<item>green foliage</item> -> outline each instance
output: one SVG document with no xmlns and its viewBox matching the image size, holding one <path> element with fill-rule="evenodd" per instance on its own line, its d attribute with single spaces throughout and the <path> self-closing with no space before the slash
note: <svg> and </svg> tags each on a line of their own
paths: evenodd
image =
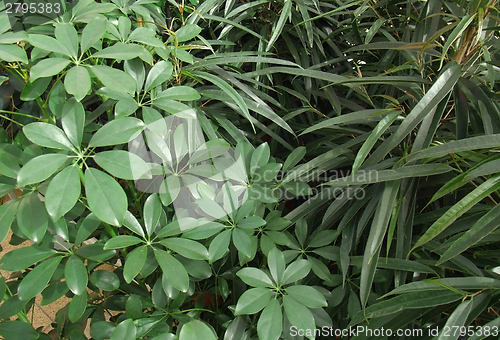
<svg viewBox="0 0 500 340">
<path fill-rule="evenodd" d="M 22 30 L 11 31 L 6 11 L 0 11 L 0 194 L 12 199 L 0 205 L 0 240 L 12 232 L 11 244 L 33 243 L 2 255 L 0 269 L 15 273 L 0 280 L 0 336 L 6 339 L 42 339 L 49 336 L 33 328 L 26 316 L 40 293 L 44 306 L 66 295 L 71 301 L 58 312 L 52 335 L 61 339 L 83 339 L 86 324 L 93 339 L 315 339 L 314 329 L 344 330 L 359 326 L 375 329 L 425 330 L 420 339 L 458 339 L 460 334 L 447 335 L 446 329 L 455 329 L 475 340 L 498 335 L 500 278 L 498 218 L 499 183 L 500 105 L 498 81 L 498 1 L 329 1 L 281 0 L 231 1 L 213 0 L 181 2 L 79 0 L 68 12 L 50 21 L 26 21 Z M 376 339 L 368 333 L 358 333 L 354 339 Z"/>
</svg>

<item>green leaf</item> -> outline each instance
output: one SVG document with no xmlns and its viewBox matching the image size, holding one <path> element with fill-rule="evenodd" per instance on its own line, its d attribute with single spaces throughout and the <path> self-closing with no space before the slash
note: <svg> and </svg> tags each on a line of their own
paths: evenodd
<svg viewBox="0 0 500 340">
<path fill-rule="evenodd" d="M 194 24 L 186 24 L 176 31 L 175 34 L 176 37 L 178 42 L 184 42 L 192 39 L 198 35 L 202 30 L 198 25 Z"/>
<path fill-rule="evenodd" d="M 442 232 L 457 219 L 486 197 L 500 188 L 500 175 L 496 175 L 481 184 L 463 198 L 449 209 L 430 226 L 422 236 L 421 236 L 413 247 L 411 251 L 433 239 Z"/>
<path fill-rule="evenodd" d="M 257 332 L 260 340 L 278 340 L 281 335 L 283 328 L 283 318 L 281 305 L 277 299 L 271 299 L 262 312 L 257 324 Z"/>
<path fill-rule="evenodd" d="M 76 295 L 71 299 L 68 310 L 68 316 L 70 321 L 74 323 L 76 323 L 83 315 L 84 314 L 87 307 L 87 300 L 88 296 L 86 291 L 85 290 L 82 294 L 78 295 Z"/>
<path fill-rule="evenodd" d="M 88 94 L 91 89 L 91 78 L 86 68 L 82 66 L 74 66 L 67 71 L 64 81 L 64 86 L 66 91 L 70 94 L 74 95 L 75 99 L 79 102 Z"/>
<path fill-rule="evenodd" d="M 184 266 L 180 262 L 167 252 L 160 249 L 154 248 L 155 257 L 163 272 L 164 279 L 175 288 L 183 292 L 187 292 L 189 287 L 189 277 Z"/>
<path fill-rule="evenodd" d="M 157 194 L 153 192 L 146 200 L 144 207 L 144 222 L 146 230 L 147 235 L 150 236 L 155 230 L 158 226 L 163 209 L 161 202 Z"/>
<path fill-rule="evenodd" d="M 134 319 L 139 319 L 143 317 L 142 308 L 143 310 L 141 298 L 139 295 L 133 294 L 133 295 L 129 296 L 126 302 L 126 311 L 127 317 L 136 320 Z"/>
<path fill-rule="evenodd" d="M 446 57 L 448 50 L 455 40 L 463 36 L 463 33 L 474 19 L 477 15 L 475 14 L 471 16 L 466 14 L 467 15 L 464 15 L 460 22 L 454 29 L 450 35 L 448 37 L 444 45 L 441 57 L 439 69 L 441 69 L 443 62 Z"/>
<path fill-rule="evenodd" d="M 265 220 L 257 216 L 250 216 L 237 223 L 238 228 L 250 230 L 255 229 L 262 226 L 266 224 Z"/>
<path fill-rule="evenodd" d="M 270 149 L 268 144 L 266 143 L 262 143 L 253 151 L 250 162 L 250 170 L 251 172 L 255 172 L 254 167 L 257 170 L 267 164 L 268 164 L 270 156 Z"/>
<path fill-rule="evenodd" d="M 278 163 L 268 163 L 261 167 L 254 178 L 254 182 L 259 183 L 268 183 L 273 181 L 278 175 L 281 168 L 282 164 Z"/>
<path fill-rule="evenodd" d="M 39 261 L 41 261 L 55 254 L 56 250 L 36 245 L 30 245 L 32 246 L 15 249 L 2 256 L 0 259 L 0 269 L 12 272 L 24 270 Z"/>
<path fill-rule="evenodd" d="M 15 62 L 19 61 L 25 64 L 28 64 L 28 59 L 25 50 L 19 46 L 15 45 L 0 44 L 0 59 L 7 62 Z"/>
<path fill-rule="evenodd" d="M 273 284 L 269 276 L 265 272 L 260 269 L 248 267 L 249 268 L 244 268 L 238 271 L 236 275 L 241 278 L 242 281 L 251 286 L 256 287 L 272 287 Z"/>
<path fill-rule="evenodd" d="M 6 237 L 7 236 L 16 214 L 19 204 L 19 200 L 11 200 L 7 202 L 0 205 L 0 242 L 3 242 Z"/>
<path fill-rule="evenodd" d="M 92 244 L 84 245 L 77 249 L 75 254 L 87 259 L 102 262 L 107 260 L 111 258 L 116 254 L 116 250 L 103 250 L 103 245 L 98 243 Z"/>
<path fill-rule="evenodd" d="M 113 45 L 95 53 L 91 56 L 101 58 L 117 59 L 120 60 L 127 60 L 135 58 L 139 56 L 145 52 L 144 48 L 142 46 L 135 44 L 129 44 L 118 42 Z"/>
<path fill-rule="evenodd" d="M 277 284 L 282 284 L 284 278 L 285 266 L 285 260 L 283 254 L 277 248 L 273 248 L 267 256 L 268 266 L 270 270 L 272 277 Z"/>
<path fill-rule="evenodd" d="M 91 213 L 87 215 L 78 229 L 75 240 L 75 244 L 80 245 L 84 241 L 88 239 L 101 223 L 101 221 L 93 214 Z"/>
<path fill-rule="evenodd" d="M 226 82 L 222 80 L 218 77 L 214 75 L 204 72 L 197 71 L 193 73 L 194 75 L 201 78 L 206 80 L 212 83 L 218 87 L 233 100 L 236 104 L 241 110 L 246 118 L 252 123 L 252 118 L 249 113 L 247 105 L 239 93 Z M 253 122 L 252 125 L 253 128 Z"/>
<path fill-rule="evenodd" d="M 147 258 L 147 246 L 140 246 L 129 253 L 126 258 L 124 266 L 123 275 L 126 282 L 129 283 L 138 275 L 144 266 Z"/>
<path fill-rule="evenodd" d="M 151 173 L 149 165 L 140 157 L 133 153 L 123 150 L 111 150 L 100 152 L 94 155 L 94 161 L 101 167 L 113 176 L 124 179 L 130 180 L 147 179 L 151 179 Z"/>
<path fill-rule="evenodd" d="M 295 282 L 303 278 L 310 272 L 311 268 L 311 264 L 308 260 L 302 259 L 298 259 L 290 264 L 285 270 L 283 274 L 282 285 L 284 285 Z"/>
<path fill-rule="evenodd" d="M 30 69 L 30 82 L 34 82 L 36 79 L 46 77 L 51 77 L 59 73 L 66 68 L 70 64 L 70 60 L 66 58 L 61 58 L 53 57 L 51 58 L 42 60 L 35 65 Z"/>
<path fill-rule="evenodd" d="M 196 202 L 203 212 L 212 217 L 216 219 L 226 219 L 227 214 L 220 205 L 216 202 L 207 198 L 203 197 L 197 199 Z"/>
<path fill-rule="evenodd" d="M 308 260 L 311 264 L 314 274 L 323 280 L 328 282 L 331 281 L 331 276 L 330 271 L 326 265 L 320 260 L 314 257 L 310 256 L 308 256 Z"/>
<path fill-rule="evenodd" d="M 286 288 L 286 292 L 287 292 L 289 296 L 301 304 L 307 307 L 312 308 L 317 308 L 326 307 L 327 305 L 326 299 L 324 297 L 319 291 L 312 287 L 303 285 L 297 285 L 295 286 L 291 286 Z"/>
<path fill-rule="evenodd" d="M 168 61 L 161 60 L 154 65 L 149 72 L 145 84 L 144 89 L 146 92 L 163 83 L 167 81 L 171 77 L 173 70 L 173 65 Z"/>
<path fill-rule="evenodd" d="M 64 240 L 68 242 L 69 242 L 69 232 L 67 223 L 65 219 L 61 218 L 55 221 L 49 220 L 49 226 L 51 230 L 52 230 L 54 234 L 60 237 Z"/>
<path fill-rule="evenodd" d="M 20 170 L 17 177 L 18 185 L 19 187 L 23 187 L 30 184 L 42 182 L 52 175 L 55 172 L 68 160 L 68 156 L 64 154 L 44 154 L 36 157 L 27 162 Z"/>
<path fill-rule="evenodd" d="M 408 161 L 413 161 L 428 158 L 435 158 L 455 153 L 466 151 L 485 149 L 498 148 L 500 145 L 500 134 L 492 134 L 494 135 L 478 136 L 452 141 L 433 147 L 428 148 L 415 153 L 410 154 L 408 157 Z"/>
<path fill-rule="evenodd" d="M 119 118 L 129 116 L 136 112 L 139 106 L 139 104 L 131 97 L 127 98 L 121 99 L 116 103 L 115 108 L 115 118 Z"/>
<path fill-rule="evenodd" d="M 58 300 L 69 291 L 69 290 L 65 282 L 61 281 L 57 281 L 57 282 L 50 283 L 41 293 L 42 297 L 41 306 L 44 306 L 52 303 Z"/>
<path fill-rule="evenodd" d="M 50 76 L 45 78 L 40 78 L 36 80 L 32 83 L 33 82 L 27 82 L 24 87 L 21 94 L 20 99 L 27 102 L 30 101 L 35 100 L 43 94 L 46 90 L 52 79 Z"/>
<path fill-rule="evenodd" d="M 135 340 L 136 338 L 136 332 L 137 330 L 132 319 L 126 319 L 118 324 L 111 334 L 110 340 Z"/>
<path fill-rule="evenodd" d="M 252 257 L 251 253 L 251 238 L 243 230 L 236 228 L 232 231 L 232 236 L 233 242 L 236 248 L 243 254 L 247 257 Z"/>
<path fill-rule="evenodd" d="M 90 330 L 90 334 L 93 338 L 97 340 L 101 340 L 110 338 L 113 332 L 116 327 L 113 323 L 105 321 L 96 321 L 91 324 Z"/>
<path fill-rule="evenodd" d="M 223 257 L 226 252 L 227 252 L 232 234 L 230 230 L 225 230 L 214 238 L 211 242 L 209 248 L 209 263 L 212 263 L 219 259 Z"/>
<path fill-rule="evenodd" d="M 390 182 L 386 182 L 371 225 L 363 256 L 363 264 L 361 269 L 360 298 L 362 306 L 365 307 L 371 290 L 382 242 L 386 234 L 391 216 L 391 212 L 396 204 L 397 196 L 400 186 L 400 181 L 392 181 Z"/>
<path fill-rule="evenodd" d="M 19 171 L 20 170 L 19 163 L 19 158 L 1 149 L 0 150 L 0 172 L 2 175 L 7 177 L 16 179 Z"/>
<path fill-rule="evenodd" d="M 23 311 L 27 303 L 27 301 L 20 300 L 18 296 L 14 295 L 15 296 L 11 296 L 3 302 L 0 306 L 0 319 L 7 319 Z"/>
<path fill-rule="evenodd" d="M 450 245 L 442 255 L 437 264 L 441 264 L 451 259 L 460 254 L 490 234 L 499 227 L 500 209 L 500 205 L 497 205 L 483 216 L 464 234 Z"/>
<path fill-rule="evenodd" d="M 23 131 L 26 137 L 32 142 L 40 146 L 51 148 L 69 150 L 74 150 L 73 146 L 66 136 L 63 131 L 56 126 L 55 125 L 41 122 L 34 122 L 36 123 L 31 123 L 23 127 Z"/>
<path fill-rule="evenodd" d="M 49 184 L 45 196 L 45 206 L 48 213 L 52 220 L 56 221 L 73 208 L 80 196 L 81 192 L 81 187 L 79 175 L 76 166 L 68 166 L 55 176 Z"/>
<path fill-rule="evenodd" d="M 177 116 L 181 118 L 190 119 L 196 119 L 196 113 L 193 108 L 187 105 L 174 100 L 162 98 L 158 98 L 153 101 L 153 105 L 167 112 Z"/>
<path fill-rule="evenodd" d="M 19 228 L 23 234 L 24 234 L 35 243 L 40 242 L 44 236 L 48 226 L 48 216 L 44 204 L 41 202 L 37 192 L 31 192 L 23 198 L 19 206 L 19 209 L 17 215 L 17 220 Z"/>
<path fill-rule="evenodd" d="M 285 0 L 283 8 L 280 14 L 280 16 L 278 20 L 273 28 L 272 33 L 265 50 L 267 52 L 271 49 L 273 45 L 281 34 L 285 25 L 287 19 L 291 14 L 292 5 L 292 1 L 290 0 Z"/>
<path fill-rule="evenodd" d="M 168 88 L 164 91 L 159 94 L 156 98 L 163 98 L 167 99 L 176 100 L 190 101 L 197 100 L 201 98 L 200 94 L 194 88 L 187 86 L 174 86 Z"/>
<path fill-rule="evenodd" d="M 141 225 L 130 211 L 127 210 L 124 222 L 123 222 L 125 227 L 126 227 L 133 232 L 138 235 L 144 237 L 145 235 Z"/>
<path fill-rule="evenodd" d="M 145 71 L 144 62 L 137 58 L 136 59 L 126 60 L 124 63 L 124 69 L 126 73 L 133 77 L 136 83 L 136 92 L 140 92 L 142 89 L 144 83 L 145 77 Z"/>
<path fill-rule="evenodd" d="M 127 143 L 135 138 L 140 134 L 144 127 L 144 123 L 140 119 L 133 117 L 125 117 L 110 121 L 95 133 L 90 141 L 89 146 L 95 147 L 115 145 Z"/>
<path fill-rule="evenodd" d="M 89 48 L 102 38 L 106 31 L 107 20 L 103 15 L 98 15 L 91 20 L 84 28 L 82 32 L 81 41 L 81 54 L 85 53 Z"/>
<path fill-rule="evenodd" d="M 19 285 L 18 290 L 18 295 L 21 300 L 29 300 L 37 295 L 43 291 L 54 273 L 62 258 L 61 256 L 57 256 L 52 258 L 45 260 L 39 264 L 31 271 L 25 276 Z"/>
<path fill-rule="evenodd" d="M 115 226 L 119 226 L 123 223 L 128 206 L 127 197 L 122 187 L 110 176 L 101 171 L 89 167 L 85 172 L 85 187 L 89 206 L 92 212 L 100 219 L 105 222 Z"/>
<path fill-rule="evenodd" d="M 69 53 L 67 48 L 59 41 L 47 35 L 39 34 L 29 34 L 29 38 L 28 42 L 32 45 L 41 49 L 65 55 L 69 57 L 72 55 Z"/>
<path fill-rule="evenodd" d="M 315 328 L 315 324 L 314 317 L 310 310 L 305 306 L 298 302 L 287 294 L 283 298 L 283 305 L 285 313 L 291 324 L 299 329 L 309 330 L 313 330 Z M 311 339 L 314 339 L 314 336 L 307 336 Z"/>
<path fill-rule="evenodd" d="M 194 62 L 194 58 L 192 54 L 181 48 L 175 48 L 171 54 L 175 57 L 181 61 L 186 63 L 193 64 Z"/>
<path fill-rule="evenodd" d="M 65 277 L 65 281 L 68 287 L 75 295 L 79 295 L 86 291 L 88 280 L 88 276 L 87 269 L 84 264 L 82 260 L 77 255 L 73 255 L 68 258 L 66 263 L 64 271 Z"/>
<path fill-rule="evenodd" d="M 381 120 L 374 129 L 373 131 L 363 144 L 357 153 L 353 166 L 352 172 L 354 173 L 358 170 L 369 153 L 375 144 L 382 135 L 387 132 L 387 130 L 392 123 L 397 119 L 401 112 L 397 111 L 390 113 Z"/>
<path fill-rule="evenodd" d="M 203 322 L 199 320 L 193 320 L 182 326 L 181 330 L 179 334 L 179 340 L 197 340 L 201 339 L 212 340 L 217 340 L 217 336 L 214 333 L 213 329 Z"/>
<path fill-rule="evenodd" d="M 120 279 L 116 274 L 111 271 L 105 270 L 95 270 L 90 276 L 90 282 L 99 288 L 105 291 L 112 291 L 118 289 L 120 285 Z"/>
<path fill-rule="evenodd" d="M 68 139 L 72 142 L 75 147 L 79 148 L 82 142 L 84 126 L 85 126 L 85 112 L 84 108 L 82 104 L 75 100 L 75 98 L 71 98 L 65 103 L 63 107 L 62 118 L 61 120 L 63 129 Z"/>
<path fill-rule="evenodd" d="M 250 314 L 254 314 L 258 312 L 264 308 L 268 304 L 271 299 L 273 294 L 271 290 L 267 288 L 253 288 L 246 291 L 242 294 L 238 300 L 235 310 L 235 315 Z"/>
<path fill-rule="evenodd" d="M 111 249 L 116 249 L 129 247 L 140 243 L 144 241 L 139 238 L 134 236 L 128 235 L 119 235 L 109 239 L 106 243 L 103 248 L 104 250 Z"/>
<path fill-rule="evenodd" d="M 351 326 L 359 323 L 366 319 L 380 317 L 393 314 L 401 311 L 407 309 L 427 308 L 442 305 L 453 302 L 463 297 L 455 292 L 445 291 L 447 292 L 439 291 L 430 291 L 423 294 L 421 292 L 404 294 L 384 301 L 378 302 L 357 313 L 352 319 L 350 323 Z"/>
<path fill-rule="evenodd" d="M 100 81 L 107 87 L 111 90 L 119 92 L 125 92 L 134 95 L 136 86 L 134 79 L 126 73 L 118 69 L 112 68 L 108 66 L 102 65 L 89 66 L 91 70 Z"/>
<path fill-rule="evenodd" d="M 411 165 L 402 167 L 397 169 L 383 170 L 375 171 L 377 170 L 364 171 L 359 171 L 349 176 L 342 177 L 325 183 L 325 185 L 337 187 L 347 187 L 353 185 L 357 185 L 393 181 L 405 178 L 422 177 L 440 174 L 448 172 L 452 170 L 452 168 L 446 165 L 438 164 L 421 164 L 417 165 Z"/>
<path fill-rule="evenodd" d="M 436 340 L 455 340 L 459 338 L 461 332 L 452 332 L 452 334 L 448 334 L 450 333 L 445 331 L 448 329 L 456 329 L 456 328 L 460 329 L 464 326 L 471 311 L 473 306 L 473 300 L 471 299 L 462 302 L 453 312 L 448 318 L 445 325 L 439 334 Z"/>
<path fill-rule="evenodd" d="M 0 334 L 4 339 L 9 340 L 34 340 L 39 338 L 39 333 L 37 333 L 31 324 L 26 322 L 17 320 L 13 321 L 8 320 L 0 322 Z"/>
<path fill-rule="evenodd" d="M 159 241 L 162 245 L 187 258 L 195 260 L 208 260 L 209 256 L 209 252 L 204 245 L 198 242 L 192 240 L 181 238 L 176 238 L 172 237 Z"/>
<path fill-rule="evenodd" d="M 152 29 L 148 27 L 136 27 L 131 33 L 128 37 L 128 41 L 132 41 L 141 43 L 147 46 L 152 46 L 161 48 L 165 47 L 164 43 L 156 37 L 156 30 Z M 132 5 L 131 8 L 135 8 L 135 5 Z"/>
<path fill-rule="evenodd" d="M 284 163 L 283 168 L 283 172 L 285 172 L 291 169 L 303 159 L 306 154 L 306 147 L 302 146 L 300 146 L 295 149 L 289 154 Z"/>
<path fill-rule="evenodd" d="M 68 51 L 71 57 L 77 58 L 78 54 L 78 34 L 76 30 L 72 24 L 68 23 L 58 22 L 55 28 L 55 34 L 56 38 Z M 52 59 L 54 58 L 49 58 Z"/>
<path fill-rule="evenodd" d="M 462 72 L 461 66 L 453 61 L 450 61 L 445 69 L 431 87 L 417 104 L 405 118 L 399 126 L 395 133 L 392 135 L 379 146 L 366 161 L 363 165 L 367 167 L 371 166 L 383 159 L 386 154 L 400 143 L 426 116 L 430 114 L 441 101 L 450 93 L 460 77 Z"/>
</svg>

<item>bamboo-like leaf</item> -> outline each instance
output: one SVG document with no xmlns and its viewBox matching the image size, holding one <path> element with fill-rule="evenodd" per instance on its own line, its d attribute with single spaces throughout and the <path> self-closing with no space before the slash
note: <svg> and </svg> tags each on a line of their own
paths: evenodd
<svg viewBox="0 0 500 340">
<path fill-rule="evenodd" d="M 358 170 L 369 153 L 379 138 L 386 132 L 388 127 L 397 119 L 401 112 L 397 111 L 390 113 L 381 120 L 359 150 L 354 161 L 352 168 L 352 172 L 354 173 Z M 344 118 L 344 115 L 340 116 Z"/>
<path fill-rule="evenodd" d="M 365 161 L 365 166 L 371 166 L 375 164 L 385 157 L 385 155 L 402 141 L 442 100 L 444 98 L 448 95 L 455 85 L 461 74 L 461 66 L 455 62 L 450 62 L 448 67 L 444 70 L 425 95 L 412 110 L 400 125 L 395 133 L 373 152 L 373 154 Z"/>
<path fill-rule="evenodd" d="M 452 223 L 471 208 L 493 192 L 500 189 L 500 175 L 496 175 L 486 181 L 476 188 L 453 206 L 426 230 L 426 231 L 418 240 L 411 250 L 412 251 L 430 241 L 433 239 L 443 231 Z"/>
<path fill-rule="evenodd" d="M 389 315 L 399 312 L 406 309 L 423 308 L 427 308 L 450 303 L 462 298 L 462 295 L 452 292 L 433 291 L 435 292 L 426 292 L 425 294 L 417 293 L 413 293 L 403 294 L 385 301 L 376 303 L 361 311 L 353 317 L 350 323 L 350 326 L 356 325 L 365 319 L 367 319 Z"/>
<path fill-rule="evenodd" d="M 272 34 L 270 38 L 266 48 L 266 52 L 270 50 L 273 46 L 276 41 L 281 34 L 285 25 L 287 18 L 290 16 L 292 7 L 292 0 L 285 0 L 280 16 L 276 24 L 273 28 Z"/>
<path fill-rule="evenodd" d="M 449 317 L 445 325 L 444 325 L 437 338 L 437 340 L 455 340 L 459 338 L 461 332 L 452 332 L 452 335 L 445 331 L 447 329 L 454 329 L 463 327 L 472 309 L 473 303 L 472 299 L 462 302 L 453 312 Z"/>
<path fill-rule="evenodd" d="M 388 295 L 401 294 L 411 292 L 421 292 L 436 290 L 463 290 L 500 289 L 500 280 L 486 277 L 473 277 L 453 277 L 438 279 L 426 280 L 405 284 L 398 287 L 383 296 L 390 296 Z"/>
<path fill-rule="evenodd" d="M 346 187 L 352 185 L 357 185 L 392 181 L 405 178 L 409 178 L 430 176 L 445 173 L 451 171 L 451 167 L 440 164 L 421 164 L 419 165 L 412 165 L 392 170 L 379 170 L 381 171 L 371 170 L 359 171 L 352 175 L 333 180 L 324 184 L 325 185 L 337 187 Z"/>
<path fill-rule="evenodd" d="M 356 124 L 362 121 L 367 122 L 371 118 L 375 117 L 375 119 L 380 117 L 381 114 L 392 111 L 390 110 L 385 110 L 372 109 L 368 110 L 364 110 L 353 112 L 336 117 L 323 121 L 315 125 L 304 130 L 300 135 L 310 133 L 319 129 L 333 127 L 337 125 L 348 124 Z"/>
<path fill-rule="evenodd" d="M 454 242 L 450 246 L 441 257 L 437 264 L 440 264 L 447 261 L 463 252 L 485 237 L 487 236 L 500 226 L 499 222 L 500 218 L 500 205 L 498 205 L 483 216 L 464 234 Z"/>
<path fill-rule="evenodd" d="M 201 78 L 206 80 L 212 83 L 218 87 L 234 101 L 242 111 L 249 121 L 251 121 L 249 112 L 248 107 L 243 99 L 240 94 L 224 81 L 217 77 L 211 74 L 204 72 L 198 71 L 193 73 L 194 75 Z"/>
<path fill-rule="evenodd" d="M 428 148 L 408 156 L 408 161 L 411 161 L 428 158 L 437 158 L 448 154 L 474 150 L 497 148 L 500 146 L 500 134 L 493 134 L 495 135 L 478 136 L 449 142 L 438 146 Z"/>
<path fill-rule="evenodd" d="M 366 306 L 369 294 L 374 277 L 379 255 L 381 245 L 383 241 L 389 222 L 391 216 L 391 212 L 395 203 L 400 185 L 400 182 L 396 181 L 392 181 L 386 183 L 375 214 L 366 245 L 363 260 L 363 264 L 361 270 L 360 295 L 361 303 L 363 307 Z"/>
<path fill-rule="evenodd" d="M 466 15 L 462 18 L 460 22 L 455 28 L 447 39 L 445 44 L 444 44 L 440 62 L 439 70 L 442 66 L 443 62 L 450 47 L 455 41 L 455 40 L 459 38 L 471 23 L 474 19 L 476 16 L 476 14 L 471 15 Z"/>
</svg>

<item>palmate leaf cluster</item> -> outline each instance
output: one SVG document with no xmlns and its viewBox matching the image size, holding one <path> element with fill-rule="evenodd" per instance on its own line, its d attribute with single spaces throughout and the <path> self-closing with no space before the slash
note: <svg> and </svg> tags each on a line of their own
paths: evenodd
<svg viewBox="0 0 500 340">
<path fill-rule="evenodd" d="M 0 12 L 0 121 L 0 224 L 0 240 L 12 232 L 10 243 L 16 245 L 28 240 L 32 244 L 1 255 L 0 268 L 13 274 L 0 279 L 0 336 L 6 339 L 50 339 L 41 329 L 34 329 L 27 316 L 39 294 L 42 306 L 68 296 L 71 303 L 58 311 L 50 337 L 66 339 L 146 339 L 328 339 L 351 327 L 409 331 L 402 338 L 445 339 L 498 337 L 500 324 L 499 199 L 500 98 L 499 93 L 499 8 L 497 0 L 373 1 L 266 0 L 140 1 L 79 0 L 64 14 L 50 21 L 37 17 L 12 27 L 5 11 Z M 394 338 L 363 332 L 353 339 Z M 184 198 L 190 203 L 178 208 Z"/>
</svg>

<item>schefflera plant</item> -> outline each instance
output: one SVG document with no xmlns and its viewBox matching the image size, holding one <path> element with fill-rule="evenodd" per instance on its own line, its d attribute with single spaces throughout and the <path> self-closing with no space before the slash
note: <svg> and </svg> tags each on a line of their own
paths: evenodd
<svg viewBox="0 0 500 340">
<path fill-rule="evenodd" d="M 259 339 L 278 340 L 284 332 L 288 334 L 289 330 L 285 328 L 292 325 L 301 330 L 314 330 L 316 326 L 315 318 L 329 317 L 321 307 L 327 307 L 327 300 L 320 290 L 308 285 L 299 284 L 309 273 L 311 269 L 311 263 L 304 259 L 298 259 L 286 266 L 285 259 L 282 253 L 276 248 L 272 248 L 267 255 L 267 262 L 268 270 L 251 267 L 247 267 L 238 271 L 236 275 L 247 284 L 252 287 L 240 296 L 234 311 L 235 315 L 251 315 L 262 311 L 257 322 L 257 331 Z M 314 340 L 313 334 L 307 337 Z"/>
</svg>

